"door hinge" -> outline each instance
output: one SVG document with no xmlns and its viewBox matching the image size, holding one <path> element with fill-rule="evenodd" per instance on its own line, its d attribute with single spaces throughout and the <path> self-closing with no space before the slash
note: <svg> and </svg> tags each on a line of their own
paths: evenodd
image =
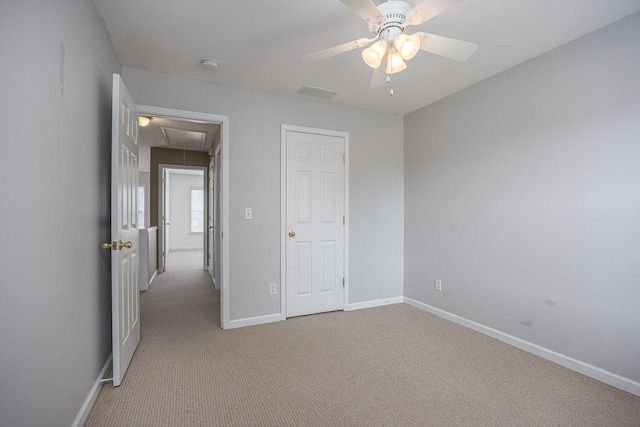
<svg viewBox="0 0 640 427">
<path fill-rule="evenodd" d="M 165 253 L 163 250 L 162 255 L 164 257 L 165 257 Z"/>
<path fill-rule="evenodd" d="M 162 182 L 162 184 L 166 184 L 166 181 L 163 177 Z"/>
<path fill-rule="evenodd" d="M 346 218 L 343 214 L 343 225 L 346 225 Z"/>
<path fill-rule="evenodd" d="M 345 279 L 343 276 L 342 282 L 343 288 L 345 285 Z"/>
<path fill-rule="evenodd" d="M 343 153 L 343 163 L 346 163 L 346 153 Z"/>
</svg>

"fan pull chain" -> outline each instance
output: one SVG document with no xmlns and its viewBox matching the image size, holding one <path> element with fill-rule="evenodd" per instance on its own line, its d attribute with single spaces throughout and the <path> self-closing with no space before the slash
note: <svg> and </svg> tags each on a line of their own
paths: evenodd
<svg viewBox="0 0 640 427">
<path fill-rule="evenodd" d="M 391 48 L 389 48 L 388 52 L 387 61 L 388 61 L 391 73 L 393 73 L 393 64 L 392 59 Z M 391 77 L 388 73 L 385 82 L 389 85 L 391 81 Z M 390 38 L 390 28 L 387 28 L 387 39 L 389 42 Z M 390 96 L 393 96 L 394 94 L 393 88 L 391 88 L 390 91 Z M 388 46 L 391 46 L 390 42 Z"/>
</svg>

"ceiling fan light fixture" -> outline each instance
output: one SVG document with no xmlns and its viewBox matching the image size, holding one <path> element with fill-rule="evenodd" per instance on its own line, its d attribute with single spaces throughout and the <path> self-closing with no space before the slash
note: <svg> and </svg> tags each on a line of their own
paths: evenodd
<svg viewBox="0 0 640 427">
<path fill-rule="evenodd" d="M 420 48 L 421 42 L 420 38 L 414 34 L 410 35 L 403 33 L 395 38 L 393 43 L 396 49 L 400 54 L 404 60 L 409 60 L 413 58 L 418 52 Z"/>
<path fill-rule="evenodd" d="M 399 51 L 392 52 L 394 53 L 389 53 L 387 62 L 386 73 L 391 74 L 397 73 L 404 70 L 407 67 Z"/>
<path fill-rule="evenodd" d="M 379 40 L 368 48 L 362 51 L 362 57 L 365 63 L 372 68 L 376 69 L 381 66 L 382 61 L 387 50 L 387 44 L 384 40 Z"/>
</svg>

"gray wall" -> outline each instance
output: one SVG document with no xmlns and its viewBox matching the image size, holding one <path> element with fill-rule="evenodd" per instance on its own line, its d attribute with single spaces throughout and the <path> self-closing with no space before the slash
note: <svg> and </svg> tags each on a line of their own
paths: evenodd
<svg viewBox="0 0 640 427">
<path fill-rule="evenodd" d="M 93 2 L 89 0 L 71 0 L 62 2 L 38 1 L 4 1 L 0 3 L 0 41 L 2 57 L 0 72 L 0 126 L 3 130 L 2 155 L 0 159 L 0 198 L 2 202 L 0 213 L 0 410 L 0 426 L 71 426 L 111 350 L 110 252 L 101 250 L 100 244 L 110 239 L 110 201 L 111 78 L 120 67 Z M 60 61 L 61 43 L 64 47 L 64 65 Z M 64 88 L 59 87 L 62 73 Z"/>
<path fill-rule="evenodd" d="M 280 313 L 280 295 L 270 297 L 267 283 L 280 281 L 280 161 L 281 123 L 344 131 L 350 132 L 350 221 L 350 302 L 356 302 L 401 296 L 403 276 L 403 120 L 401 116 L 376 113 L 306 100 L 301 98 L 281 96 L 136 70 L 124 67 L 123 78 L 135 101 L 141 104 L 229 115 L 230 122 L 230 320 Z M 253 221 L 244 221 L 244 207 L 253 207 Z M 251 268 L 246 267 L 251 260 Z"/>
<path fill-rule="evenodd" d="M 628 378 L 640 382 L 640 186 L 640 13 L 618 22 L 482 82 L 405 117 L 405 295 L 428 304 Z M 442 279 L 442 292 L 434 292 L 434 278 Z"/>
</svg>

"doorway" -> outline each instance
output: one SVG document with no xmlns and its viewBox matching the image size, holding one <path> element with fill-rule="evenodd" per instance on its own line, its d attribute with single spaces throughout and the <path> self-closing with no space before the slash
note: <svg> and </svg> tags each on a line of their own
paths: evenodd
<svg viewBox="0 0 640 427">
<path fill-rule="evenodd" d="M 207 238 L 205 231 L 206 181 L 207 168 L 190 166 L 179 167 L 161 164 L 158 166 L 162 182 L 159 201 L 160 205 L 158 222 L 160 226 L 160 246 L 161 272 L 168 271 L 191 270 L 207 270 L 206 250 Z"/>
<path fill-rule="evenodd" d="M 220 313 L 220 323 L 222 328 L 227 329 L 229 322 L 229 294 L 228 290 L 229 282 L 229 243 L 223 236 L 228 235 L 229 225 L 229 141 L 229 117 L 223 115 L 144 105 L 138 105 L 141 116 L 170 118 L 198 123 L 211 123 L 220 125 L 218 135 L 219 140 L 218 149 L 219 153 L 217 174 L 219 175 L 219 202 L 218 206 L 219 218 L 220 248 L 219 253 L 218 284 L 220 291 L 221 308 Z M 208 270 L 209 264 L 206 248 L 203 255 L 203 268 Z M 208 191 L 203 191 L 204 206 L 208 206 Z M 207 181 L 208 175 L 205 171 L 202 188 L 207 190 Z M 206 242 L 204 246 L 208 249 L 208 234 L 205 230 L 203 235 Z M 152 175 L 158 176 L 157 172 L 151 171 Z M 159 251 L 158 260 L 160 261 L 161 251 Z M 157 210 L 162 208 L 156 204 Z M 214 151 L 207 153 L 212 156 Z M 159 184 L 162 178 L 158 177 Z M 161 226 L 160 221 L 157 226 Z"/>
</svg>

